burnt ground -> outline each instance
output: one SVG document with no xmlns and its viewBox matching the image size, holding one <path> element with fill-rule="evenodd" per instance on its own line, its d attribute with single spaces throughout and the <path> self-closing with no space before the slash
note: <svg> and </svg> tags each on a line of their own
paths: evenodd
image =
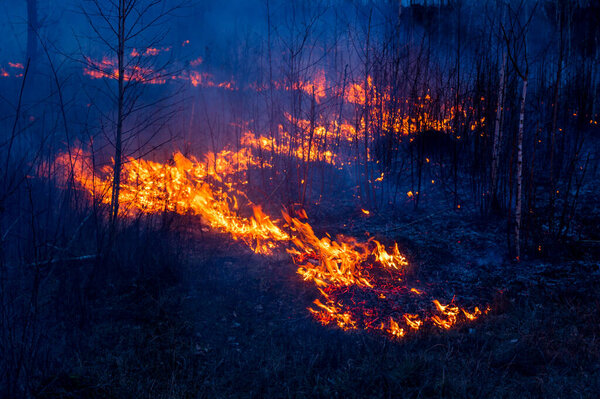
<svg viewBox="0 0 600 399">
<path fill-rule="evenodd" d="M 398 242 L 413 266 L 407 277 L 451 287 L 459 297 L 491 301 L 492 311 L 479 321 L 445 332 L 428 329 L 395 341 L 365 332 L 346 332 L 316 323 L 306 309 L 317 296 L 313 285 L 301 281 L 288 255 L 269 257 L 256 255 L 225 236 L 191 229 L 189 221 L 176 221 L 171 226 L 182 243 L 177 254 L 149 256 L 148 265 L 164 263 L 164 256 L 182 258 L 167 269 L 149 269 L 132 283 L 110 284 L 93 300 L 93 320 L 84 326 L 70 357 L 62 361 L 62 366 L 39 380 L 38 397 L 202 397 L 354 397 L 535 398 L 539 397 L 592 398 L 600 391 L 600 267 L 591 251 L 545 258 L 530 257 L 516 264 L 504 258 L 505 237 L 500 223 L 480 223 L 476 215 L 451 210 L 436 218 L 425 213 L 361 216 L 360 210 L 339 209 L 339 215 L 317 215 L 320 233 L 345 223 L 344 234 L 369 233 Z M 155 248 L 163 239 L 163 233 L 149 233 Z"/>
</svg>

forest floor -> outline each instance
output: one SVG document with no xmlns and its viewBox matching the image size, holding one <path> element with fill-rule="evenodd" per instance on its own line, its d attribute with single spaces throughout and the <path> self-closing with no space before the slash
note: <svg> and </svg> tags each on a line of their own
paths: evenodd
<svg viewBox="0 0 600 399">
<path fill-rule="evenodd" d="M 366 218 L 360 209 L 337 207 L 337 214 L 315 214 L 317 235 L 327 232 L 350 234 L 366 239 L 367 231 L 387 244 L 396 241 L 411 263 L 410 277 L 419 280 L 441 282 L 460 291 L 485 292 L 492 301 L 492 311 L 480 320 L 448 331 L 426 330 L 395 340 L 365 332 L 347 332 L 317 323 L 307 310 L 316 296 L 314 285 L 302 281 L 288 255 L 269 257 L 253 254 L 241 244 L 217 233 L 189 231 L 188 220 L 178 227 L 186 245 L 186 260 L 180 268 L 121 285 L 110 285 L 96 298 L 94 320 L 63 369 L 40 380 L 38 397 L 148 397 L 152 398 L 307 397 L 349 398 L 353 397 L 536 398 L 593 398 L 600 390 L 600 264 L 595 256 L 569 253 L 554 258 L 526 257 L 519 263 L 505 260 L 506 234 L 502 223 L 483 223 L 477 215 L 462 210 L 437 213 L 413 212 L 391 215 L 374 213 Z"/>
</svg>

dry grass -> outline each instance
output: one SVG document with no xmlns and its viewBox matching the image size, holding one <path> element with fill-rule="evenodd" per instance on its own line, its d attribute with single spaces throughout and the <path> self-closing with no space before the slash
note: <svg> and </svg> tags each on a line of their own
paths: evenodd
<svg viewBox="0 0 600 399">
<path fill-rule="evenodd" d="M 180 270 L 179 278 L 169 280 L 157 265 L 168 260 L 163 257 L 147 260 L 150 272 L 133 283 L 107 286 L 94 302 L 95 320 L 81 333 L 81 343 L 59 373 L 50 372 L 39 384 L 39 397 L 140 397 L 163 398 L 275 397 L 476 398 L 593 397 L 600 389 L 600 322 L 598 292 L 600 285 L 599 273 L 569 272 L 577 284 L 563 285 L 560 279 L 550 280 L 550 284 L 512 284 L 495 305 L 495 311 L 478 323 L 445 333 L 426 331 L 398 342 L 362 333 L 348 333 L 320 326 L 307 316 L 306 308 L 314 296 L 311 287 L 299 281 L 287 259 L 271 260 L 249 254 L 238 246 L 225 247 L 221 238 L 208 236 L 197 247 L 197 253 Z"/>
</svg>

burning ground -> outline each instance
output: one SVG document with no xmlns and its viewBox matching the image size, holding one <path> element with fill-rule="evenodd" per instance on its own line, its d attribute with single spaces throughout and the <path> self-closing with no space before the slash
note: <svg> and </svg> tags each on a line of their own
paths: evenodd
<svg viewBox="0 0 600 399">
<path fill-rule="evenodd" d="M 256 194 L 248 187 L 246 173 L 257 166 L 250 151 L 243 150 L 244 157 L 226 149 L 201 161 L 177 153 L 165 164 L 133 159 L 127 163 L 123 191 L 124 217 L 150 219 L 169 228 L 141 232 L 148 253 L 130 255 L 142 262 L 146 277 L 131 286 L 113 287 L 109 306 L 101 309 L 98 331 L 93 335 L 91 362 L 74 377 L 62 376 L 43 385 L 51 392 L 73 391 L 115 395 L 130 392 L 141 371 L 158 384 L 157 393 L 167 386 L 178 396 L 193 392 L 205 396 L 280 396 L 282 388 L 299 396 L 326 396 L 356 397 L 402 392 L 401 396 L 498 397 L 519 389 L 532 397 L 554 393 L 589 395 L 597 389 L 597 370 L 593 367 L 600 353 L 596 340 L 598 318 L 593 290 L 600 287 L 599 269 L 583 259 L 562 264 L 533 262 L 507 263 L 502 259 L 501 227 L 478 224 L 477 213 L 440 209 L 433 214 L 364 212 L 351 200 L 326 201 L 313 209 L 318 225 L 300 207 L 291 207 L 280 217 L 273 217 L 280 209 L 272 204 L 261 208 L 248 198 Z M 77 152 L 76 181 L 101 203 L 110 193 L 110 174 L 92 173 L 85 152 Z M 324 251 L 343 248 L 351 254 L 348 262 L 339 254 L 334 256 Z M 185 264 L 164 269 L 155 264 L 166 259 Z M 473 321 L 468 320 L 478 306 L 490 311 Z M 169 373 L 180 383 L 160 382 Z M 112 366 L 123 379 L 115 386 Z M 327 231 L 341 233 L 342 237 L 331 238 Z M 351 198 L 351 191 L 340 193 L 342 197 Z M 165 248 L 168 253 L 155 252 L 155 248 Z M 580 371 L 570 374 L 574 363 Z M 562 285 L 566 274 L 571 284 Z"/>
<path fill-rule="evenodd" d="M 13 39 L 0 47 L 0 398 L 117 397 L 340 397 L 442 397 L 479 398 L 595 397 L 600 389 L 599 293 L 600 287 L 600 166 L 600 72 L 600 8 L 591 1 L 511 1 L 247 0 L 184 2 L 177 0 L 89 0 L 75 12 L 70 1 L 29 0 L 2 7 L 0 30 Z"/>
<path fill-rule="evenodd" d="M 257 164 L 248 148 L 236 153 L 226 150 L 217 154 L 209 153 L 204 163 L 175 152 L 171 163 L 162 164 L 130 158 L 125 164 L 119 195 L 124 215 L 134 216 L 140 212 L 151 214 L 170 212 L 200 216 L 199 227 L 203 222 L 215 229 L 245 243 L 257 254 L 270 255 L 282 251 L 284 245 L 298 267 L 297 272 L 305 281 L 315 284 L 321 296 L 309 310 L 319 322 L 325 325 L 333 324 L 344 330 L 380 331 L 392 338 L 401 338 L 410 330 L 417 331 L 426 323 L 445 329 L 452 329 L 459 321 L 473 321 L 483 314 L 478 306 L 468 310 L 456 306 L 453 299 L 443 304 L 427 292 L 445 292 L 432 285 L 426 289 L 406 286 L 405 274 L 408 263 L 395 242 L 389 249 L 374 238 L 362 242 L 353 237 L 338 235 L 334 240 L 327 232 L 323 238 L 317 237 L 307 219 L 305 209 L 297 208 L 293 217 L 288 209 L 282 212 L 283 220 L 273 220 L 263 212 L 260 206 L 251 204 L 253 216 L 247 217 L 240 215 L 249 198 L 231 180 L 236 175 L 246 181 L 244 174 L 248 167 Z M 107 168 L 102 175 L 90 168 L 91 156 L 78 149 L 71 157 L 64 153 L 56 160 L 61 168 L 74 171 L 70 177 L 101 203 L 107 203 L 112 196 L 112 178 Z M 491 308 L 486 304 L 482 312 L 487 313 Z M 243 160 L 234 167 L 234 160 Z"/>
<path fill-rule="evenodd" d="M 567 263 L 505 262 L 502 226 L 480 223 L 479 215 L 460 206 L 450 210 L 444 203 L 448 192 L 427 190 L 428 212 L 364 207 L 351 178 L 333 196 L 283 204 L 269 198 L 283 183 L 299 179 L 296 195 L 305 196 L 307 179 L 317 179 L 304 168 L 307 163 L 321 166 L 333 181 L 344 181 L 361 160 L 355 151 L 356 143 L 376 140 L 377 124 L 405 138 L 410 146 L 424 128 L 451 133 L 456 107 L 448 106 L 412 119 L 406 116 L 392 121 L 382 108 L 372 110 L 369 129 L 363 117 L 354 122 L 326 114 L 310 119 L 296 119 L 285 112 L 274 136 L 251 129 L 251 121 L 239 124 L 240 138 L 236 144 L 197 156 L 175 152 L 158 161 L 133 156 L 124 160 L 119 192 L 120 214 L 124 226 L 110 254 L 102 254 L 102 272 L 85 291 L 97 314 L 80 319 L 81 324 L 95 327 L 89 339 L 70 338 L 78 343 L 73 355 L 86 357 L 81 365 L 45 378 L 35 388 L 39 396 L 82 395 L 119 396 L 142 391 L 156 383 L 158 395 L 185 396 L 192 392 L 205 396 L 279 396 L 286 388 L 296 396 L 364 396 L 375 395 L 487 397 L 523 390 L 533 397 L 551 392 L 587 395 L 597 389 L 597 300 L 592 294 L 599 285 L 598 267 L 581 257 Z M 40 169 L 58 171 L 57 186 L 80 197 L 83 210 L 93 208 L 105 212 L 113 197 L 112 161 L 98 167 L 92 148 L 74 146 Z M 364 87 L 376 98 L 389 89 L 375 89 L 368 79 L 345 92 L 343 107 L 364 106 Z M 316 86 L 328 84 L 319 73 L 315 83 L 305 83 L 314 101 L 324 102 L 337 92 L 334 84 L 317 92 Z M 464 108 L 465 128 L 472 132 L 485 127 L 485 120 L 468 117 L 474 109 Z M 122 268 L 137 275 L 133 282 L 112 283 Z M 410 190 L 401 196 L 404 203 L 413 207 L 419 192 Z M 414 108 L 432 108 L 432 97 L 417 97 Z M 382 189 L 389 178 L 383 171 L 370 181 Z M 442 168 L 445 162 L 433 153 L 424 162 Z M 581 371 L 564 376 L 574 358 Z M 431 185 L 444 176 L 430 172 Z M 286 165 L 294 170 L 292 178 L 280 169 Z M 92 78 L 115 79 L 114 74 Z M 256 176 L 262 176 L 263 184 L 256 184 Z M 571 285 L 564 288 L 565 273 Z M 264 184 L 265 172 L 273 176 Z M 134 244 L 124 237 L 137 237 Z M 166 84 L 153 80 L 150 85 Z"/>
<path fill-rule="evenodd" d="M 134 283 L 118 283 L 89 295 L 95 305 L 94 330 L 75 347 L 84 357 L 66 374 L 53 375 L 41 383 L 48 395 L 113 396 L 149 393 L 168 396 L 198 395 L 202 397 L 278 397 L 288 390 L 298 397 L 333 396 L 345 397 L 394 396 L 502 397 L 518 390 L 526 398 L 550 394 L 592 396 L 598 386 L 598 300 L 594 293 L 600 285 L 598 271 L 584 261 L 560 264 L 529 262 L 512 265 L 490 255 L 490 248 L 502 249 L 498 228 L 476 228 L 478 215 L 450 214 L 443 220 L 432 220 L 424 215 L 418 226 L 410 216 L 393 215 L 405 226 L 401 231 L 384 233 L 388 214 L 365 220 L 349 203 L 337 213 L 319 216 L 321 224 L 329 230 L 346 214 L 347 234 L 368 230 L 395 239 L 414 265 L 413 281 L 432 281 L 461 296 L 463 305 L 469 295 L 483 296 L 501 286 L 502 292 L 492 303 L 492 311 L 481 320 L 444 331 L 435 327 L 408 334 L 399 341 L 381 335 L 323 327 L 306 311 L 319 293 L 313 285 L 301 281 L 287 254 L 268 256 L 255 254 L 243 245 L 206 228 L 200 231 L 195 217 L 174 215 L 155 223 L 169 225 L 169 234 L 162 230 L 132 230 L 141 238 L 140 248 L 127 241 L 119 242 L 118 251 L 129 255 L 115 259 L 115 266 L 126 270 L 132 262 L 145 271 Z M 109 269 L 105 278 L 120 273 Z M 571 284 L 562 285 L 566 274 Z"/>
</svg>

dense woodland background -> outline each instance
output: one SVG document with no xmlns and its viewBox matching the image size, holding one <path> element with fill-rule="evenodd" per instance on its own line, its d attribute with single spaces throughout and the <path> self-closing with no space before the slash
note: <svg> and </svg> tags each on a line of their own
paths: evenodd
<svg viewBox="0 0 600 399">
<path fill-rule="evenodd" d="M 0 4 L 0 342 L 0 397 L 591 397 L 600 390 L 599 300 L 600 276 L 600 103 L 600 4 L 593 0 L 419 1 L 354 0 L 190 2 L 137 0 L 83 1 L 14 0 Z M 249 198 L 277 219 L 282 208 L 305 209 L 316 231 L 396 241 L 409 259 L 413 279 L 442 282 L 459 291 L 486 292 L 493 311 L 479 322 L 444 333 L 430 331 L 399 341 L 360 332 L 346 332 L 317 324 L 306 310 L 315 289 L 304 284 L 288 258 L 255 255 L 228 237 L 206 228 L 197 217 L 172 213 L 124 215 L 118 206 L 119 178 L 113 179 L 113 196 L 109 201 L 93 198 L 73 179 L 77 161 L 66 167 L 55 162 L 62 153 L 73 159 L 84 150 L 93 169 L 118 175 L 130 156 L 169 163 L 175 150 L 198 157 L 227 148 L 239 151 L 248 132 L 278 142 L 281 148 L 254 147 L 257 163 L 238 176 Z M 351 127 L 351 141 L 341 134 L 341 123 Z M 325 127 L 332 135 L 319 137 L 319 127 Z"/>
</svg>

